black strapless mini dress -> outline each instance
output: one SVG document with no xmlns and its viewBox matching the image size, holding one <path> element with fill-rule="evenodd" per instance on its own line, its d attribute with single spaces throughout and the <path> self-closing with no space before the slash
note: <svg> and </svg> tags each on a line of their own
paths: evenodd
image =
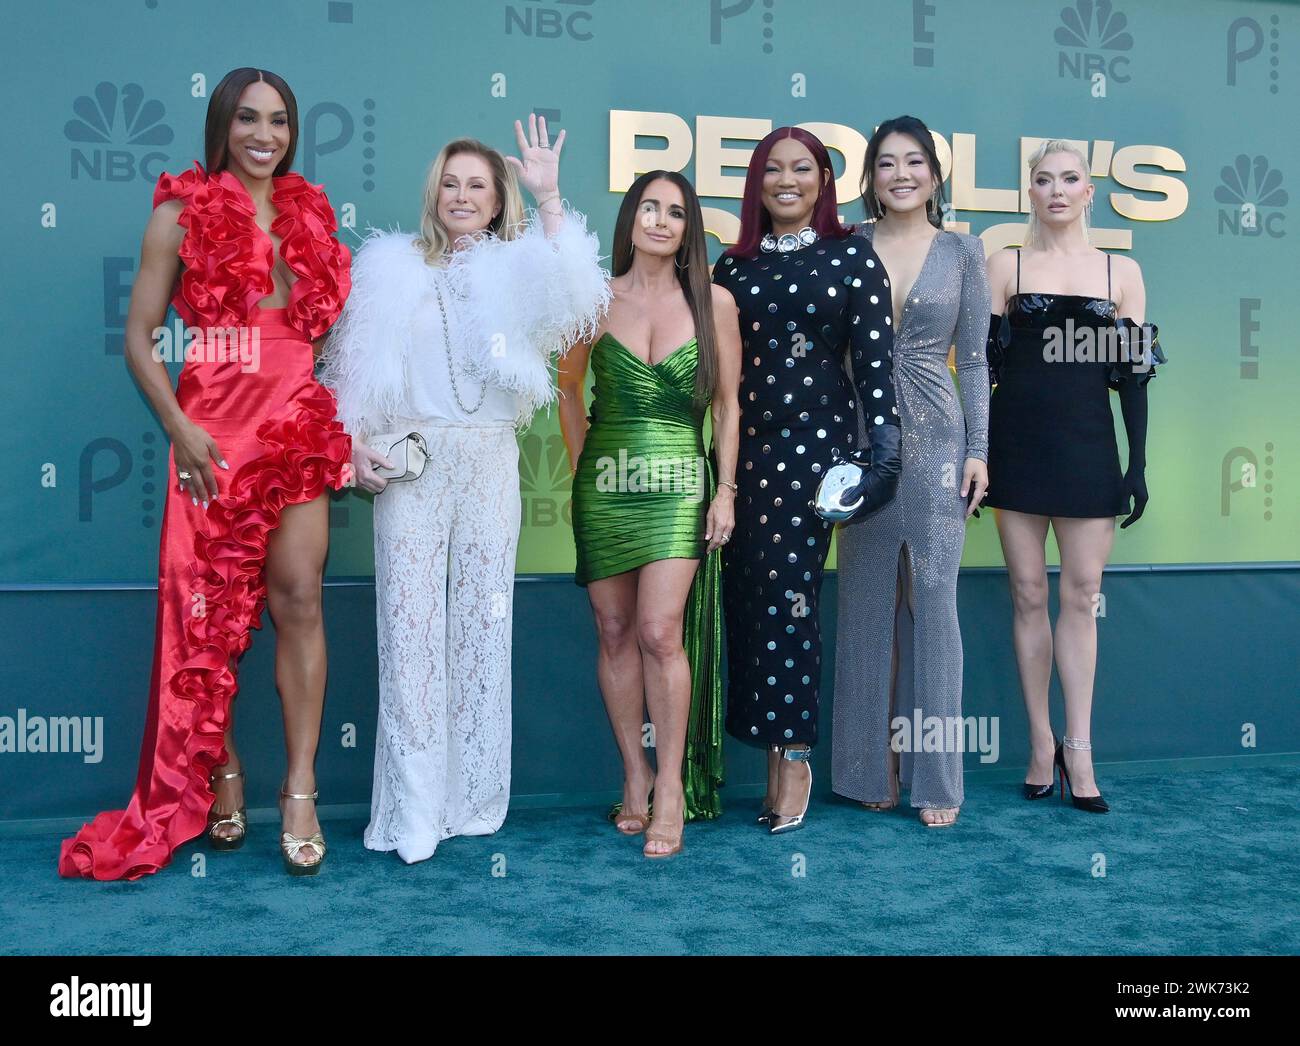
<svg viewBox="0 0 1300 1046">
<path fill-rule="evenodd" d="M 1105 345 L 1115 328 L 1116 308 L 1112 300 L 1079 296 L 1016 293 L 1009 299 L 1001 324 L 1003 345 L 990 405 L 987 505 L 997 508 L 1048 516 L 1090 518 L 1122 515 L 1126 510 L 1121 469 L 1110 397 L 1113 365 L 1101 354 L 1087 351 L 1091 328 L 1091 345 Z M 1059 351 L 1064 344 L 1084 349 L 1076 355 Z"/>
</svg>

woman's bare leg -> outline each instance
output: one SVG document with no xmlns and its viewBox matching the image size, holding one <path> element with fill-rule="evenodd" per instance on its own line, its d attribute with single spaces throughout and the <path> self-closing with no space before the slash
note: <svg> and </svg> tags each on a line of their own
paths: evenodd
<svg viewBox="0 0 1300 1046">
<path fill-rule="evenodd" d="M 638 571 L 630 571 L 588 583 L 587 588 L 595 619 L 598 641 L 597 679 L 624 768 L 623 814 L 645 814 L 654 777 L 643 742 L 645 715 L 645 696 L 642 659 L 636 633 L 636 612 L 638 585 Z M 619 818 L 621 828 L 629 819 Z"/>
<path fill-rule="evenodd" d="M 1060 609 L 1055 632 L 1055 656 L 1063 690 L 1066 715 L 1066 736 L 1089 741 L 1097 649 L 1097 615 L 1103 572 L 1113 544 L 1115 524 L 1114 518 L 1053 518 L 1052 523 L 1061 556 Z M 1065 747 L 1064 754 L 1073 792 L 1083 797 L 1100 795 L 1094 776 L 1091 752 Z"/>
<path fill-rule="evenodd" d="M 646 564 L 639 571 L 636 612 L 637 633 L 644 669 L 646 703 L 654 729 L 656 762 L 654 823 L 658 833 L 680 833 L 683 821 L 684 788 L 682 770 L 691 698 L 691 672 L 683 644 L 683 618 L 688 595 L 699 561 L 690 559 L 665 559 Z M 657 838 L 646 842 L 646 853 L 667 853 L 673 845 Z"/>
<path fill-rule="evenodd" d="M 267 604 L 276 629 L 276 682 L 281 698 L 287 753 L 286 792 L 306 795 L 316 790 L 314 764 L 320 737 L 327 666 L 322 610 L 322 579 L 328 544 L 328 494 L 323 494 L 312 501 L 287 507 L 269 543 L 267 562 Z M 314 803 L 303 801 L 283 802 L 283 830 L 295 836 L 308 837 L 320 830 Z M 300 863 L 314 863 L 319 857 L 312 848 L 303 848 L 296 859 Z"/>
<path fill-rule="evenodd" d="M 1008 571 L 1013 604 L 1013 639 L 1030 732 L 1031 756 L 1025 783 L 1040 785 L 1051 784 L 1054 750 L 1049 712 L 1049 690 L 1053 659 L 1053 642 L 1048 610 L 1048 587 L 1045 552 L 1048 517 L 998 509 L 996 513 L 999 534 Z"/>
<path fill-rule="evenodd" d="M 222 775 L 235 773 L 243 769 L 235 743 L 234 728 L 234 704 L 233 699 L 228 713 L 224 741 L 227 757 L 225 764 L 214 767 L 211 773 L 215 779 L 211 785 L 214 796 L 212 812 L 220 816 L 229 816 L 244 805 L 244 779 L 239 777 L 222 779 Z M 215 829 L 216 836 L 225 839 L 238 838 L 244 830 L 232 824 L 224 824 Z"/>
</svg>

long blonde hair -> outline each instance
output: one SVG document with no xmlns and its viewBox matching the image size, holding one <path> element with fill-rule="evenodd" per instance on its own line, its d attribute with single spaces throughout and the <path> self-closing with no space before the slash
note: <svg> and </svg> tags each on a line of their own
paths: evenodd
<svg viewBox="0 0 1300 1046">
<path fill-rule="evenodd" d="M 1054 139 L 1043 142 L 1028 159 L 1027 163 L 1031 179 L 1034 171 L 1049 155 L 1060 152 L 1067 152 L 1079 159 L 1081 171 L 1091 185 L 1091 176 L 1087 157 L 1076 146 L 1065 140 Z M 1027 229 L 1023 246 L 1031 248 L 1039 246 L 1039 221 L 1035 211 L 1031 208 L 1027 223 Z M 1080 221 L 1085 242 L 1089 240 L 1088 208 L 1085 207 L 1080 217 Z"/>
<path fill-rule="evenodd" d="M 519 234 L 524 215 L 524 204 L 514 169 L 508 165 L 500 152 L 475 139 L 462 138 L 451 141 L 443 147 L 431 166 L 425 183 L 424 200 L 420 223 L 421 235 L 416 243 L 430 265 L 445 265 L 447 255 L 452 245 L 450 236 L 438 213 L 438 201 L 441 183 L 447 163 L 456 155 L 470 153 L 480 156 L 490 166 L 497 201 L 501 208 L 500 213 L 488 224 L 487 231 L 504 240 L 514 239 Z"/>
</svg>

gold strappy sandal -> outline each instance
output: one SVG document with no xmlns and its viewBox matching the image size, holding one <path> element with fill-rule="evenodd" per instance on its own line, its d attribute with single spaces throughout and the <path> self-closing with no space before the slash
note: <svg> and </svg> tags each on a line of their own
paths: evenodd
<svg viewBox="0 0 1300 1046">
<path fill-rule="evenodd" d="M 282 855 L 288 874 L 295 876 L 310 876 L 318 873 L 326 855 L 326 846 L 322 833 L 318 831 L 309 837 L 298 837 L 282 831 L 280 844 Z M 308 794 L 299 794 L 287 793 L 282 786 L 280 793 L 281 801 L 281 812 L 283 817 L 283 803 L 284 799 L 317 801 L 319 795 L 318 791 Z M 295 860 L 304 847 L 310 847 L 319 856 L 313 861 L 299 862 Z"/>
<path fill-rule="evenodd" d="M 217 851 L 236 851 L 244 844 L 247 830 L 247 811 L 245 802 L 231 814 L 222 814 L 212 809 L 209 811 L 206 833 L 210 846 Z M 239 771 L 223 774 L 212 774 L 209 778 L 210 786 L 219 781 L 245 777 L 242 767 Z M 238 834 L 223 835 L 217 830 L 226 825 L 237 827 Z"/>
</svg>

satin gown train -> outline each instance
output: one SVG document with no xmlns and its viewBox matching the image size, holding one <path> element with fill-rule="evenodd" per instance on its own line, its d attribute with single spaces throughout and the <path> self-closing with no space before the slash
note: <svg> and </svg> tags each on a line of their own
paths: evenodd
<svg viewBox="0 0 1300 1046">
<path fill-rule="evenodd" d="M 169 456 L 160 553 L 156 636 L 148 710 L 135 789 L 126 809 L 102 813 L 60 846 L 59 874 L 99 879 L 133 879 L 159 871 L 178 847 L 202 833 L 214 798 L 208 780 L 213 767 L 225 762 L 224 736 L 237 686 L 237 661 L 250 644 L 266 600 L 265 567 L 269 541 L 286 507 L 311 500 L 347 482 L 352 443 L 335 416 L 335 399 L 313 376 L 313 342 L 336 318 L 349 289 L 348 251 L 333 239 L 334 217 L 324 193 L 294 173 L 274 179 L 272 200 L 279 213 L 271 229 L 281 238 L 280 255 L 297 276 L 287 308 L 261 308 L 257 303 L 272 294 L 273 241 L 256 225 L 254 204 L 238 179 L 228 171 L 209 177 L 200 166 L 177 177 L 161 176 L 153 205 L 177 198 L 186 204 L 177 222 L 187 229 L 179 254 L 185 266 L 173 304 L 186 325 L 204 332 L 181 374 L 175 394 L 185 416 L 211 433 L 230 468 L 214 467 L 220 496 L 206 510 L 177 489 L 175 458 Z M 225 351 L 232 328 L 251 350 L 243 354 Z"/>
</svg>

